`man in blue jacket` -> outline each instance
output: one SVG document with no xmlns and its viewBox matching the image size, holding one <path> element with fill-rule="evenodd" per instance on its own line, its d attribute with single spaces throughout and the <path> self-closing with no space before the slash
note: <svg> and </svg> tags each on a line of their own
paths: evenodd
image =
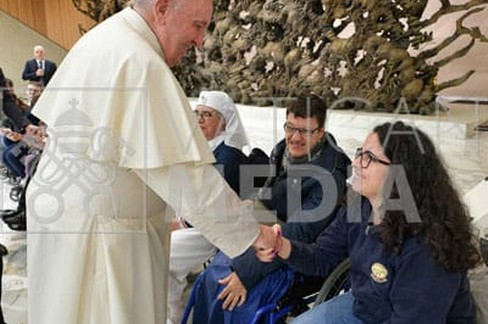
<svg viewBox="0 0 488 324">
<path fill-rule="evenodd" d="M 274 210 L 279 221 L 283 223 L 283 235 L 288 235 L 299 241 L 313 242 L 319 234 L 332 220 L 335 208 L 345 189 L 349 159 L 338 146 L 332 135 L 325 130 L 326 105 L 322 99 L 314 95 L 300 96 L 287 107 L 286 120 L 284 124 L 285 138 L 275 146 L 271 155 L 270 162 L 273 171 L 257 198 L 268 210 Z M 244 254 L 230 261 L 224 254 L 219 253 L 207 271 L 200 290 L 196 299 L 194 323 L 249 323 L 256 310 L 263 304 L 278 300 L 285 292 L 294 277 L 279 260 L 266 264 L 258 261 L 253 250 L 249 250 Z"/>
</svg>

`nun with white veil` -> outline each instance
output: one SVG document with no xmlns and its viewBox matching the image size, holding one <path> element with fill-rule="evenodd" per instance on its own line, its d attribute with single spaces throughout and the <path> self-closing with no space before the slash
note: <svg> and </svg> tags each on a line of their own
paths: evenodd
<svg viewBox="0 0 488 324">
<path fill-rule="evenodd" d="M 223 91 L 201 91 L 194 112 L 198 124 L 214 154 L 217 168 L 232 189 L 239 194 L 239 171 L 240 165 L 246 163 L 247 157 L 241 150 L 249 144 L 239 115 L 233 100 Z M 214 254 L 217 249 L 200 232 L 184 221 L 184 215 L 179 215 L 174 220 L 172 225 L 169 280 L 168 313 L 168 324 L 179 323 L 183 313 L 186 302 L 183 297 L 183 292 L 187 284 L 187 275 L 200 266 Z"/>
</svg>

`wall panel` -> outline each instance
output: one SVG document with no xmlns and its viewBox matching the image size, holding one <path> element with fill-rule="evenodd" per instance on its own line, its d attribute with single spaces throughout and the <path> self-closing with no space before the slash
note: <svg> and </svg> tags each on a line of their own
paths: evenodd
<svg viewBox="0 0 488 324">
<path fill-rule="evenodd" d="M 70 0 L 0 0 L 0 9 L 22 22 L 29 27 L 57 43 L 68 50 L 79 38 L 80 36 L 78 25 L 80 24 L 86 29 L 93 25 L 93 21 L 76 10 Z"/>
<path fill-rule="evenodd" d="M 48 37 L 56 41 L 66 48 L 71 48 L 74 43 L 80 38 L 79 27 L 78 27 L 80 23 L 84 29 L 89 29 L 94 23 L 92 20 L 77 11 L 70 0 L 52 0 L 48 1 L 46 0 L 45 2 L 47 22 L 46 20 Z"/>
<path fill-rule="evenodd" d="M 15 18 L 21 21 L 33 29 L 46 36 L 46 18 L 45 14 L 44 1 L 34 0 L 25 0 L 21 1 L 11 0 L 0 0 L 0 8 Z"/>
</svg>

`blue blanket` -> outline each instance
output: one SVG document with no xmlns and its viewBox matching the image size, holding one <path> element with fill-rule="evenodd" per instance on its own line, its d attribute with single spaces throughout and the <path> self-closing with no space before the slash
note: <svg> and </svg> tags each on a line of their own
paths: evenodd
<svg viewBox="0 0 488 324">
<path fill-rule="evenodd" d="M 219 252 L 210 265 L 205 271 L 202 278 L 202 282 L 196 294 L 193 317 L 193 324 L 213 324 L 217 323 L 234 324 L 250 324 L 257 310 L 261 307 L 267 304 L 279 301 L 284 295 L 291 284 L 294 276 L 294 271 L 286 267 L 282 268 L 271 273 L 262 280 L 248 292 L 246 301 L 241 307 L 237 307 L 232 311 L 224 311 L 222 308 L 222 301 L 218 300 L 217 297 L 224 287 L 217 282 L 231 273 L 230 264 L 230 259 L 222 253 Z"/>
</svg>

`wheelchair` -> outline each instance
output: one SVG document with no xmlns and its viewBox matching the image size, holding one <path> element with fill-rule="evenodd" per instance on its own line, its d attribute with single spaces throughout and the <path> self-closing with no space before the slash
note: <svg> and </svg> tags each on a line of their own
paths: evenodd
<svg viewBox="0 0 488 324">
<path fill-rule="evenodd" d="M 285 323 L 285 317 L 295 317 L 310 309 L 310 304 L 314 307 L 336 296 L 349 290 L 348 276 L 351 264 L 349 259 L 345 259 L 333 270 L 323 283 L 319 291 L 313 292 L 309 294 L 301 287 L 303 283 L 292 284 L 283 298 L 277 303 L 272 303 L 261 307 L 255 314 L 252 324 L 258 324 L 262 323 L 266 324 Z M 309 287 L 313 289 L 314 285 L 312 283 Z M 312 278 L 312 282 L 316 280 Z"/>
<path fill-rule="evenodd" d="M 0 181 L 9 185 L 11 188 L 9 193 L 9 197 L 12 201 L 17 202 L 19 201 L 23 191 L 23 187 L 21 184 L 22 179 L 13 175 L 11 171 L 4 165 L 0 165 Z"/>
<path fill-rule="evenodd" d="M 302 280 L 297 280 L 293 282 L 283 297 L 276 303 L 271 303 L 260 307 L 253 317 L 252 324 L 266 324 L 285 323 L 286 317 L 295 317 L 309 309 L 309 305 L 315 306 L 349 290 L 348 274 L 351 264 L 348 258 L 337 266 L 326 279 L 315 277 Z M 193 306 L 195 303 L 196 293 L 200 288 L 201 283 L 203 279 L 203 273 L 200 273 L 195 280 L 193 288 L 182 318 L 180 324 L 186 324 L 192 311 Z M 319 285 L 316 284 L 320 281 Z"/>
<path fill-rule="evenodd" d="M 0 180 L 5 183 L 12 187 L 11 188 L 9 193 L 9 197 L 12 201 L 17 202 L 19 201 L 23 191 L 23 187 L 21 184 L 22 179 L 13 175 L 11 171 L 4 165 L 0 165 Z"/>
<path fill-rule="evenodd" d="M 27 154 L 23 160 L 26 168 L 26 177 L 22 179 L 13 175 L 11 171 L 4 165 L 0 165 L 0 180 L 11 185 L 9 196 L 12 201 L 18 203 L 17 209 L 8 209 L 0 210 L 0 217 L 3 221 L 11 230 L 18 231 L 26 231 L 25 201 L 25 191 L 30 179 L 36 168 L 39 160 L 41 151 L 34 149 Z"/>
</svg>

